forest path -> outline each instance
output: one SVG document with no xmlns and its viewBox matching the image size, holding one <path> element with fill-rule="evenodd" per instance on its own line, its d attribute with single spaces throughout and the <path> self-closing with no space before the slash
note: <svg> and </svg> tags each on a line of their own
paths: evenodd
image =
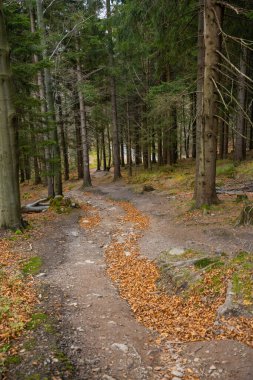
<svg viewBox="0 0 253 380">
<path fill-rule="evenodd" d="M 42 374 L 49 380 L 161 380 L 170 379 L 194 380 L 199 378 L 203 380 L 215 378 L 223 380 L 251 380 L 253 375 L 253 350 L 244 345 L 234 341 L 212 342 L 195 342 L 184 345 L 177 345 L 164 343 L 160 345 L 158 335 L 142 326 L 135 318 L 128 303 L 120 297 L 117 284 L 112 282 L 106 271 L 105 252 L 112 242 L 116 241 L 122 244 L 131 234 L 138 233 L 138 227 L 130 220 L 124 220 L 125 211 L 120 201 L 128 201 L 150 219 L 150 226 L 138 238 L 140 254 L 152 260 L 158 256 L 161 251 L 175 247 L 191 247 L 209 250 L 222 249 L 228 245 L 241 250 L 240 242 L 247 246 L 253 242 L 244 231 L 241 240 L 234 233 L 215 236 L 216 226 L 213 234 L 207 235 L 204 230 L 175 224 L 177 212 L 172 206 L 170 199 L 155 192 L 140 194 L 135 194 L 123 180 L 115 183 L 111 182 L 111 175 L 101 172 L 93 174 L 94 187 L 87 192 L 78 189 L 70 190 L 65 194 L 84 205 L 83 209 L 74 211 L 69 215 L 63 216 L 51 222 L 46 226 L 42 238 L 33 242 L 33 249 L 43 260 L 42 273 L 39 277 L 46 292 L 45 307 L 57 318 L 58 344 L 76 366 L 75 374 L 65 375 L 55 369 L 58 364 L 54 358 L 54 351 L 49 356 L 46 336 L 40 340 L 41 349 L 49 359 L 43 360 Z M 187 368 L 192 368 L 201 377 L 185 376 Z M 28 355 L 22 366 L 28 370 L 31 360 Z M 30 379 L 30 377 L 19 377 L 12 374 L 9 379 Z M 179 377 L 173 375 L 173 370 L 178 373 Z"/>
<path fill-rule="evenodd" d="M 59 290 L 64 294 L 61 326 L 62 332 L 69 343 L 65 344 L 70 348 L 68 355 L 78 367 L 77 379 L 130 379 L 134 380 L 147 379 L 161 379 L 159 364 L 159 351 L 154 342 L 156 335 L 149 331 L 136 321 L 127 302 L 121 299 L 115 286 L 107 275 L 104 254 L 105 249 L 116 236 L 116 230 L 118 239 L 123 239 L 134 229 L 130 222 L 119 225 L 119 218 L 125 214 L 120 206 L 112 204 L 108 197 L 98 193 L 85 193 L 75 190 L 67 194 L 79 202 L 91 208 L 92 213 L 97 215 L 99 223 L 92 228 L 89 227 L 89 218 L 86 212 L 80 214 L 84 219 L 84 229 L 79 224 L 80 211 L 74 212 L 63 220 L 55 222 L 45 234 L 47 238 L 39 242 L 35 250 L 44 252 L 43 257 L 44 265 L 42 269 L 46 276 L 43 282 L 49 286 Z"/>
</svg>

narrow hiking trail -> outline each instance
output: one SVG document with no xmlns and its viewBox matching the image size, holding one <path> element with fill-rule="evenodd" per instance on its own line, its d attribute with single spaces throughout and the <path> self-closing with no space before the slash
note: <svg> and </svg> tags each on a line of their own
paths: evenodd
<svg viewBox="0 0 253 380">
<path fill-rule="evenodd" d="M 191 230 L 182 235 L 177 230 L 177 236 L 172 232 L 177 228 L 171 221 L 174 215 L 169 203 L 165 203 L 165 198 L 154 194 L 135 195 L 124 182 L 108 183 L 99 177 L 95 187 L 88 192 L 77 190 L 71 190 L 66 194 L 81 204 L 81 209 L 50 222 L 46 227 L 41 238 L 33 242 L 33 251 L 43 258 L 42 272 L 37 277 L 44 289 L 45 306 L 57 320 L 57 344 L 74 365 L 75 371 L 67 375 L 56 369 L 60 357 L 55 354 L 56 349 L 49 350 L 48 338 L 42 335 L 39 342 L 45 354 L 41 360 L 32 360 L 39 368 L 42 361 L 42 367 L 38 371 L 43 379 L 93 380 L 97 379 L 112 380 L 149 380 L 182 379 L 187 380 L 219 378 L 225 380 L 251 380 L 253 371 L 253 350 L 238 342 L 229 340 L 180 344 L 176 341 L 168 342 L 155 331 L 144 326 L 152 326 L 152 321 L 157 315 L 145 314 L 145 306 L 140 299 L 141 294 L 149 293 L 151 302 L 157 302 L 156 288 L 152 288 L 150 278 L 158 276 L 152 261 L 163 249 L 193 242 L 198 246 L 203 246 L 203 241 L 209 249 L 215 249 L 211 240 L 201 238 L 201 232 L 197 238 Z M 24 370 L 30 366 L 31 358 L 27 355 L 22 365 Z M 8 379 L 38 379 L 35 377 L 17 377 L 13 371 Z M 28 369 L 26 374 L 34 373 Z M 190 330 L 196 330 L 194 324 Z M 166 227 L 170 233 L 165 234 Z M 130 306 L 125 300 L 130 300 Z M 142 309 L 138 315 L 138 308 Z M 179 328 L 175 322 L 175 329 Z"/>
</svg>

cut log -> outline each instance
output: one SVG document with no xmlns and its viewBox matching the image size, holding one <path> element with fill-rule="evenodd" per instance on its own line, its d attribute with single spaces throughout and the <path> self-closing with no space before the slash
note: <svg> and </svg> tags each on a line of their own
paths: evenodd
<svg viewBox="0 0 253 380">
<path fill-rule="evenodd" d="M 50 204 L 49 203 L 48 198 L 44 198 L 35 202 L 28 204 L 24 206 L 22 206 L 21 211 L 23 213 L 39 213 L 47 210 L 48 209 Z"/>
</svg>

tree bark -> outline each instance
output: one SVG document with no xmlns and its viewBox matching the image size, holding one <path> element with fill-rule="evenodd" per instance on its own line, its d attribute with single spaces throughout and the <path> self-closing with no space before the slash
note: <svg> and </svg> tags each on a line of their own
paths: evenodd
<svg viewBox="0 0 253 380">
<path fill-rule="evenodd" d="M 200 109 L 201 122 L 199 134 L 198 161 L 196 176 L 196 207 L 200 207 L 204 205 L 209 205 L 218 202 L 215 183 L 216 177 L 217 134 L 217 94 L 215 84 L 219 80 L 217 67 L 219 62 L 219 56 L 217 53 L 221 47 L 221 40 L 220 31 L 218 23 L 221 23 L 222 13 L 221 6 L 214 0 L 205 0 L 204 5 L 204 45 L 205 49 L 204 62 L 203 96 L 202 105 Z"/>
<path fill-rule="evenodd" d="M 64 126 L 64 122 L 62 106 L 62 102 L 60 94 L 59 93 L 57 97 L 58 111 L 58 123 L 60 128 L 61 144 L 62 154 L 63 158 L 64 170 L 64 177 L 65 181 L 69 180 L 69 168 L 68 151 L 68 147 L 66 139 L 66 135 Z"/>
<path fill-rule="evenodd" d="M 110 24 L 111 10 L 111 5 L 110 0 L 106 0 L 106 8 L 108 24 L 108 51 L 109 57 L 110 79 L 111 102 L 112 118 L 112 129 L 113 127 L 112 135 L 113 151 L 114 173 L 114 181 L 121 178 L 120 161 L 119 133 L 118 130 L 117 110 L 116 89 L 116 84 L 115 77 L 112 72 L 114 68 L 114 56 L 113 47 L 112 32 L 112 28 Z"/>
<path fill-rule="evenodd" d="M 82 75 L 81 68 L 80 59 L 78 56 L 77 61 L 77 68 L 76 72 L 77 78 L 77 87 L 79 102 L 80 118 L 81 132 L 82 140 L 83 162 L 84 175 L 83 176 L 83 186 L 86 187 L 91 187 L 92 185 L 90 173 L 89 156 L 88 136 L 87 125 L 86 114 L 84 98 L 81 88 L 82 80 Z M 76 50 L 79 51 L 80 49 L 78 40 L 76 40 Z"/>
<path fill-rule="evenodd" d="M 17 141 L 17 132 L 15 128 L 14 121 L 15 112 L 13 104 L 11 73 L 9 59 L 9 50 L 2 6 L 2 0 L 0 0 L 0 227 L 8 228 L 11 227 L 17 227 L 21 225 L 20 200 L 19 192 L 18 175 Z"/>
<path fill-rule="evenodd" d="M 237 112 L 237 120 L 236 133 L 235 137 L 236 139 L 235 144 L 234 161 L 241 161 L 246 159 L 246 131 L 245 120 L 243 110 L 245 110 L 246 94 L 246 82 L 245 77 L 247 69 L 247 49 L 244 47 L 241 48 L 240 63 L 240 70 L 241 74 L 238 78 L 238 94 L 237 99 L 238 103 Z"/>
</svg>

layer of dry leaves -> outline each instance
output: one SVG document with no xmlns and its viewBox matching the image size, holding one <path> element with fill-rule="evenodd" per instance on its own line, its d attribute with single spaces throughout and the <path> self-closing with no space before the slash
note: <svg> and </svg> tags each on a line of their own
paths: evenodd
<svg viewBox="0 0 253 380">
<path fill-rule="evenodd" d="M 10 243 L 5 240 L 0 240 L 0 348 L 14 338 L 18 337 L 29 320 L 32 312 L 32 308 L 36 301 L 36 294 L 32 277 L 24 277 L 21 275 L 20 268 L 24 261 L 24 258 L 19 253 L 11 251 Z"/>
<path fill-rule="evenodd" d="M 113 281 L 117 282 L 121 296 L 128 301 L 137 319 L 147 327 L 155 330 L 174 341 L 191 341 L 232 338 L 253 346 L 253 320 L 245 318 L 232 318 L 225 321 L 222 326 L 215 326 L 217 308 L 224 303 L 226 291 L 226 283 L 231 274 L 229 271 L 222 273 L 223 268 L 216 269 L 206 274 L 204 278 L 204 290 L 200 296 L 197 288 L 193 289 L 189 297 L 185 299 L 178 295 L 170 296 L 159 291 L 156 284 L 159 277 L 159 271 L 154 262 L 140 256 L 138 241 L 141 236 L 141 231 L 148 227 L 149 222 L 147 217 L 140 213 L 134 206 L 127 202 L 115 202 L 124 209 L 126 214 L 121 220 L 133 223 L 136 231 L 129 234 L 124 243 L 118 243 L 116 236 L 106 250 L 106 257 L 108 268 L 108 273 Z M 212 283 L 212 276 L 221 276 L 224 285 L 218 295 L 210 284 Z M 119 230 L 116 235 L 123 232 Z"/>
<path fill-rule="evenodd" d="M 99 213 L 96 208 L 88 203 L 87 203 L 79 205 L 84 213 L 85 216 L 80 218 L 80 219 L 79 223 L 82 228 L 90 230 L 94 229 L 101 221 L 101 219 Z"/>
</svg>

